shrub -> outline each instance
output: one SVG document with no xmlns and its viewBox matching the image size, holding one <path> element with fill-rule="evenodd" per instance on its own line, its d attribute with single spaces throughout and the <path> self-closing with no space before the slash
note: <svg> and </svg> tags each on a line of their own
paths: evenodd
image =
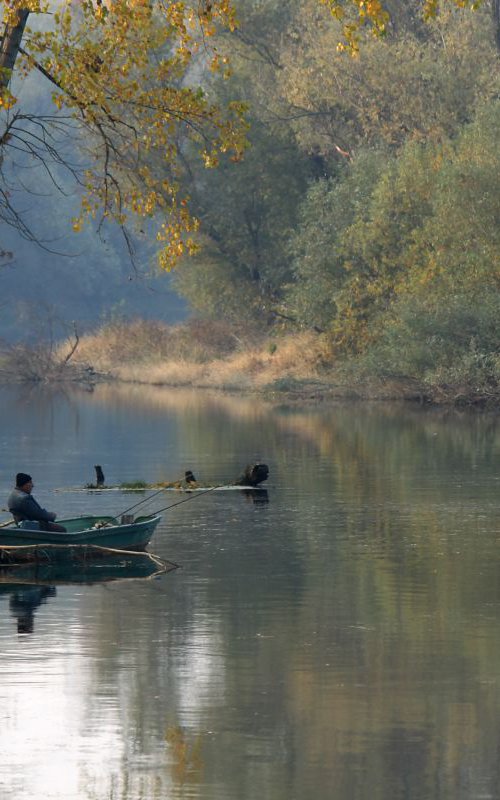
<svg viewBox="0 0 500 800">
<path fill-rule="evenodd" d="M 472 298 L 458 295 L 452 297 L 401 301 L 394 307 L 390 322 L 384 328 L 376 341 L 363 356 L 357 359 L 356 365 L 362 373 L 384 378 L 399 377 L 409 377 L 431 385 L 447 383 L 453 384 L 466 383 L 477 388 L 500 385 L 500 330 L 497 323 L 500 313 L 500 293 L 485 289 Z"/>
</svg>

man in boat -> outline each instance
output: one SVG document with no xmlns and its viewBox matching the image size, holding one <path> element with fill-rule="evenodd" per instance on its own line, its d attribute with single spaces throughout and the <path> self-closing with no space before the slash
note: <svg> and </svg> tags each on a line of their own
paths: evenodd
<svg viewBox="0 0 500 800">
<path fill-rule="evenodd" d="M 48 531 L 65 532 L 66 529 L 62 526 L 55 523 L 56 515 L 54 512 L 50 512 L 40 506 L 31 493 L 34 485 L 31 476 L 25 473 L 18 473 L 16 476 L 16 485 L 8 499 L 8 508 L 17 524 L 26 520 L 33 521 L 37 521 L 41 530 Z"/>
</svg>

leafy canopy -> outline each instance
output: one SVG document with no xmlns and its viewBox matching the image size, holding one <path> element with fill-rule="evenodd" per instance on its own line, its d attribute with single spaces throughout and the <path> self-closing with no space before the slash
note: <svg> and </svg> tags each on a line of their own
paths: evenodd
<svg viewBox="0 0 500 800">
<path fill-rule="evenodd" d="M 124 226 L 130 215 L 140 218 L 161 216 L 157 237 L 160 244 L 160 264 L 168 270 L 184 253 L 196 251 L 195 234 L 199 224 L 190 211 L 189 200 L 179 189 L 179 168 L 188 139 L 195 143 L 202 163 L 207 167 L 216 166 L 222 153 L 238 161 L 246 146 L 245 103 L 233 100 L 222 105 L 211 101 L 208 92 L 199 86 L 208 70 L 226 70 L 227 57 L 213 42 L 218 29 L 234 31 L 237 25 L 233 0 L 198 0 L 174 2 L 159 0 L 3 0 L 0 4 L 4 29 L 0 52 L 0 159 L 3 163 L 8 146 L 19 149 L 45 164 L 57 155 L 51 146 L 50 119 L 31 115 L 21 108 L 10 78 L 24 79 L 35 70 L 51 83 L 56 114 L 67 114 L 85 134 L 87 163 L 81 214 L 73 223 L 78 231 L 86 216 L 112 219 Z M 342 22 L 344 41 L 340 46 L 356 53 L 362 28 L 383 36 L 390 18 L 382 0 L 317 0 Z M 0 186 L 0 213 L 6 220 L 17 219 L 6 190 Z M 424 15 L 431 18 L 438 12 L 440 0 L 420 0 Z M 441 0 L 462 7 L 476 8 L 482 0 Z M 151 169 L 160 155 L 165 169 Z"/>
<path fill-rule="evenodd" d="M 225 57 L 210 43 L 218 27 L 235 28 L 234 10 L 229 0 L 208 0 L 194 4 L 143 0 L 92 0 L 53 2 L 46 0 L 8 0 L 0 4 L 3 11 L 4 34 L 1 49 L 0 100 L 3 130 L 0 134 L 1 156 L 8 147 L 30 140 L 26 151 L 48 161 L 51 153 L 42 149 L 50 136 L 48 121 L 34 134 L 10 80 L 13 74 L 24 80 L 30 72 L 39 71 L 53 88 L 52 99 L 60 114 L 70 115 L 85 132 L 88 166 L 85 176 L 82 216 L 74 220 L 74 229 L 80 229 L 85 215 L 108 217 L 123 225 L 131 214 L 140 218 L 161 214 L 163 218 L 157 236 L 161 245 L 160 264 L 168 269 L 182 253 L 196 249 L 192 236 L 198 224 L 188 210 L 187 198 L 179 195 L 178 166 L 181 150 L 187 140 L 195 141 L 200 158 L 207 167 L 215 166 L 222 152 L 239 160 L 245 147 L 244 106 L 231 101 L 222 111 L 195 82 L 205 69 L 224 69 Z M 164 168 L 157 173 L 150 168 L 151 154 L 160 154 Z M 34 115 L 30 122 L 38 123 Z"/>
<path fill-rule="evenodd" d="M 291 312 L 303 323 L 317 323 L 331 332 L 337 350 L 352 353 L 372 351 L 382 357 L 377 341 L 388 347 L 394 364 L 396 354 L 427 347 L 430 360 L 435 345 L 430 332 L 445 309 L 450 309 L 447 326 L 439 327 L 439 338 L 450 339 L 452 329 L 457 331 L 471 303 L 479 310 L 487 293 L 498 299 L 500 284 L 500 158 L 497 145 L 500 104 L 488 101 L 457 137 L 438 144 L 409 142 L 399 155 L 369 150 L 357 157 L 341 182 L 324 181 L 312 186 L 301 210 L 301 220 L 290 246 L 296 280 L 287 297 Z M 478 339 L 484 343 L 494 310 L 477 319 Z M 471 337 L 464 334 L 459 347 L 469 348 Z"/>
<path fill-rule="evenodd" d="M 383 36 L 386 32 L 390 19 L 385 3 L 380 0 L 319 0 L 320 3 L 328 7 L 334 17 L 343 23 L 344 42 L 339 43 L 339 49 L 346 49 L 353 53 L 357 52 L 359 48 L 359 35 L 362 28 L 367 27 L 377 36 Z M 482 4 L 483 0 L 421 0 L 423 18 L 428 20 L 436 17 L 442 5 L 449 2 L 458 7 L 476 9 Z"/>
</svg>

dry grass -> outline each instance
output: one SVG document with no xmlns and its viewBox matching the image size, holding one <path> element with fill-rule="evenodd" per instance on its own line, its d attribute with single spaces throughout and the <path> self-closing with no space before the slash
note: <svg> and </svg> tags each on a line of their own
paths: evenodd
<svg viewBox="0 0 500 800">
<path fill-rule="evenodd" d="M 61 343 L 59 350 L 49 352 L 49 361 L 42 360 L 46 351 L 23 347 L 10 353 L 0 351 L 0 377 L 12 380 L 14 374 L 24 380 L 63 381 L 76 380 L 94 382 L 104 375 L 130 383 L 175 387 L 180 390 L 203 389 L 265 392 L 269 400 L 286 395 L 288 400 L 299 403 L 342 399 L 407 400 L 429 403 L 499 407 L 498 387 L 483 389 L 475 386 L 450 384 L 431 386 L 400 376 L 389 379 L 367 374 L 355 363 L 336 363 L 327 337 L 313 332 L 267 337 L 243 326 L 237 330 L 224 322 L 194 321 L 174 326 L 158 322 L 133 321 L 107 325 L 95 334 L 81 337 L 76 352 L 72 353 L 71 340 Z"/>
<path fill-rule="evenodd" d="M 126 325 L 122 323 L 105 327 L 93 335 L 82 337 L 75 360 L 91 364 L 97 372 L 110 373 L 121 380 L 159 385 L 202 387 L 233 389 L 260 389 L 271 386 L 277 382 L 297 382 L 325 378 L 331 359 L 326 338 L 310 332 L 266 340 L 256 335 L 254 331 L 234 330 L 224 323 L 197 321 L 175 326 L 169 326 L 155 322 L 136 321 Z"/>
<path fill-rule="evenodd" d="M 224 356 L 234 351 L 239 344 L 239 340 L 233 331 L 224 323 L 219 322 L 191 321 L 182 325 L 167 325 L 160 322 L 136 320 L 129 323 L 119 322 L 104 326 L 95 334 L 82 337 L 75 359 L 91 363 L 97 368 L 107 370 L 119 365 L 134 363 L 156 363 L 167 360 L 186 360 L 196 363 L 203 363 L 217 356 Z"/>
</svg>

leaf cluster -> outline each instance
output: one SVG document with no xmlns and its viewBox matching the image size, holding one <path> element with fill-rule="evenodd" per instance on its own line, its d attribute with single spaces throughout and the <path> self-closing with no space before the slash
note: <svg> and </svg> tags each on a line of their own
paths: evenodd
<svg viewBox="0 0 500 800">
<path fill-rule="evenodd" d="M 10 52 L 12 63 L 24 78 L 36 71 L 52 84 L 55 108 L 74 119 L 85 138 L 82 214 L 73 220 L 75 231 L 80 229 L 86 217 L 110 218 L 122 226 L 131 218 L 159 217 L 160 264 L 168 269 L 181 254 L 195 250 L 193 235 L 198 226 L 179 190 L 178 155 L 180 141 L 191 140 L 206 166 L 214 166 L 223 152 L 239 160 L 245 148 L 244 106 L 235 101 L 223 109 L 211 102 L 204 90 L 192 83 L 191 72 L 196 59 L 206 67 L 218 68 L 219 55 L 210 43 L 219 26 L 235 28 L 234 8 L 225 0 L 196 4 L 152 2 L 144 0 L 88 1 L 77 4 L 63 1 L 52 14 L 47 3 L 10 1 L 2 4 L 5 24 L 4 50 Z M 44 125 L 37 139 L 21 124 L 26 115 L 11 89 L 9 69 L 5 67 L 2 81 L 5 132 L 1 140 L 3 151 L 29 138 L 28 152 L 34 150 L 37 158 L 50 160 L 53 155 L 46 148 L 51 124 Z M 159 177 L 150 169 L 149 162 L 154 153 L 164 164 Z"/>
</svg>

